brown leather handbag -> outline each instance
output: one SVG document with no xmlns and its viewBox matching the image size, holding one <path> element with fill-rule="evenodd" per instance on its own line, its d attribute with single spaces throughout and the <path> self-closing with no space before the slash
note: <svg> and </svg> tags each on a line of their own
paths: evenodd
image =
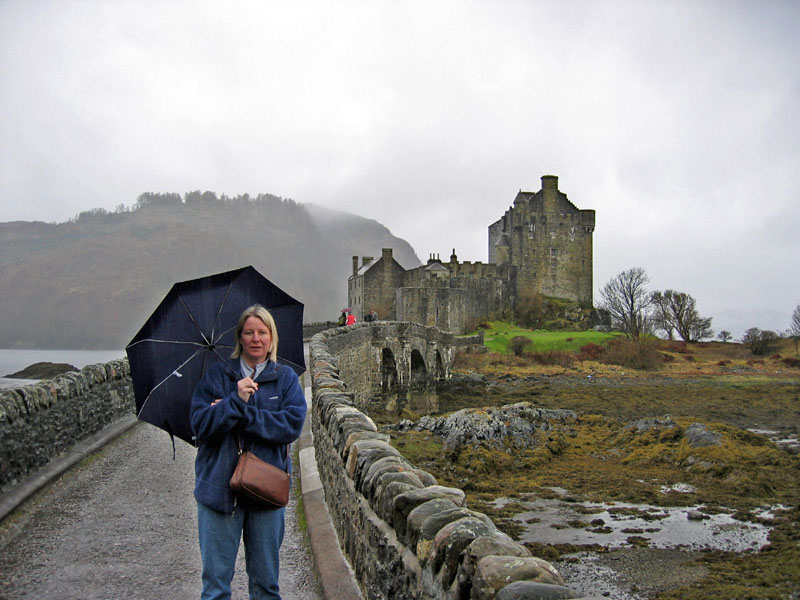
<svg viewBox="0 0 800 600">
<path fill-rule="evenodd" d="M 280 508 L 288 505 L 290 484 L 290 477 L 287 472 L 269 463 L 262 460 L 250 451 L 243 451 L 239 439 L 239 458 L 230 483 L 230 487 L 237 496 L 264 508 Z M 286 450 L 288 462 L 288 444 Z"/>
</svg>

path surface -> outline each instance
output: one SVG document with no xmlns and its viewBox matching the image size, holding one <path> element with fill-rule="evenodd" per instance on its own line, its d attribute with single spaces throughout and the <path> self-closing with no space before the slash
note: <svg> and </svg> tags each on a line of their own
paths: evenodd
<svg viewBox="0 0 800 600">
<path fill-rule="evenodd" d="M 171 441 L 166 433 L 148 424 L 138 424 L 33 497 L 0 525 L 0 599 L 11 600 L 19 598 L 52 599 L 195 599 L 200 597 L 200 556 L 197 542 L 196 509 L 192 493 L 194 448 L 178 440 L 174 461 Z M 302 531 L 297 526 L 297 495 L 293 493 L 286 515 L 287 531 L 281 554 L 281 592 L 284 600 L 318 600 L 321 596 L 312 559 Z M 241 547 L 233 586 L 233 599 L 247 599 L 247 579 L 244 570 L 243 548 Z M 295 480 L 293 492 L 298 489 L 299 481 Z"/>
</svg>

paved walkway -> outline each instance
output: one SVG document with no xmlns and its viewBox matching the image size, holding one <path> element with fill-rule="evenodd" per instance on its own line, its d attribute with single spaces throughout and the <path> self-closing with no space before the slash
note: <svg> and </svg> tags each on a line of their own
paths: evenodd
<svg viewBox="0 0 800 600">
<path fill-rule="evenodd" d="M 0 525 L 0 599 L 9 600 L 20 598 L 55 599 L 167 598 L 180 600 L 200 597 L 200 559 L 197 539 L 195 502 L 192 496 L 194 448 L 177 440 L 175 461 L 169 436 L 155 427 L 126 419 L 77 447 L 73 452 L 47 467 L 1 499 L 0 516 L 9 515 Z M 360 597 L 330 526 L 318 482 L 308 429 L 300 440 L 301 456 L 293 483 L 295 492 L 300 492 L 300 470 L 304 466 L 302 498 L 306 513 L 313 507 L 307 530 L 315 546 L 316 565 L 311 553 L 306 532 L 298 525 L 300 493 L 294 493 L 287 509 L 287 532 L 281 552 L 281 592 L 284 600 L 311 600 Z M 247 581 L 241 549 L 233 585 L 233 598 L 247 598 Z M 73 464 L 79 465 L 65 472 Z"/>
</svg>

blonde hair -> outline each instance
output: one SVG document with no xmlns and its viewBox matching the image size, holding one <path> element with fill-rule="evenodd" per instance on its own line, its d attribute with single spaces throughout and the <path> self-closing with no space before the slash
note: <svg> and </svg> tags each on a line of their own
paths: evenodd
<svg viewBox="0 0 800 600">
<path fill-rule="evenodd" d="M 238 322 L 236 330 L 236 346 L 230 358 L 239 358 L 242 351 L 241 336 L 246 320 L 251 317 L 255 317 L 262 321 L 270 331 L 271 339 L 271 346 L 269 352 L 269 357 L 272 362 L 277 362 L 278 332 L 274 319 L 267 309 L 260 305 L 253 305 L 245 310 L 241 315 Z"/>
</svg>

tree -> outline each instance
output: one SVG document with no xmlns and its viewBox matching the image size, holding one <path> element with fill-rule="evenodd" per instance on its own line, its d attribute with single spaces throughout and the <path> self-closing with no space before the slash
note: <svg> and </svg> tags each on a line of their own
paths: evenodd
<svg viewBox="0 0 800 600">
<path fill-rule="evenodd" d="M 756 355 L 762 355 L 767 353 L 773 342 L 779 338 L 776 332 L 769 330 L 761 330 L 753 326 L 747 330 L 741 340 L 744 345 L 748 346 L 751 352 Z"/>
<path fill-rule="evenodd" d="M 726 330 L 721 330 L 723 331 L 720 331 L 717 337 L 724 343 L 728 342 L 732 337 L 731 333 L 730 332 Z"/>
<path fill-rule="evenodd" d="M 796 356 L 798 353 L 798 343 L 800 340 L 800 304 L 798 304 L 794 310 L 792 314 L 792 319 L 791 324 L 789 330 L 790 335 L 793 337 L 795 344 Z"/>
<path fill-rule="evenodd" d="M 713 318 L 705 318 L 700 316 L 696 308 L 696 300 L 689 294 L 672 290 L 667 290 L 663 292 L 657 291 L 653 293 L 652 299 L 655 310 L 654 318 L 657 327 L 664 330 L 670 339 L 673 339 L 673 331 L 677 331 L 685 342 L 694 342 L 714 336 L 710 326 Z"/>
<path fill-rule="evenodd" d="M 647 288 L 649 278 L 643 268 L 635 267 L 620 273 L 609 281 L 601 290 L 600 294 L 602 299 L 599 307 L 609 313 L 613 328 L 620 330 L 637 343 L 643 334 L 651 333 L 653 329 L 653 323 L 648 311 L 652 303 L 652 295 Z"/>
</svg>

